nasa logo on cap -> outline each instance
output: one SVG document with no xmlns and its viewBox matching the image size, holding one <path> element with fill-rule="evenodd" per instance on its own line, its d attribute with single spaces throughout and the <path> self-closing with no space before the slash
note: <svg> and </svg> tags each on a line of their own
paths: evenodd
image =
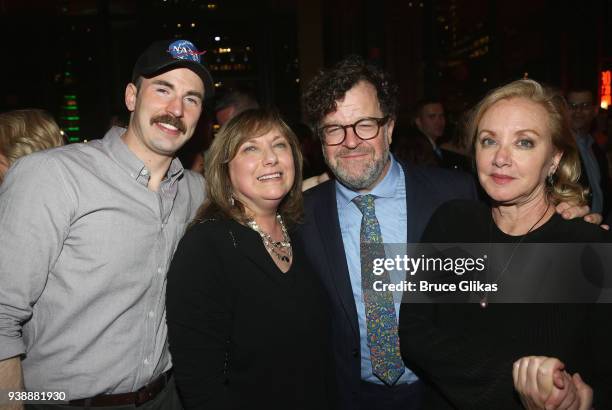
<svg viewBox="0 0 612 410">
<path fill-rule="evenodd" d="M 204 54 L 206 51 L 199 52 L 193 43 L 189 41 L 185 40 L 177 40 L 170 44 L 167 51 L 174 59 L 185 60 L 189 60 L 200 63 L 201 61 L 200 55 Z"/>
<path fill-rule="evenodd" d="M 183 39 L 167 39 L 153 42 L 139 57 L 137 60 L 132 73 L 132 83 L 136 84 L 141 76 L 145 78 L 149 78 L 177 68 L 186 68 L 194 72 L 202 79 L 205 89 L 206 98 L 209 99 L 214 95 L 214 83 L 210 73 L 204 64 L 201 57 L 206 51 L 198 51 L 197 47 L 190 41 Z"/>
</svg>

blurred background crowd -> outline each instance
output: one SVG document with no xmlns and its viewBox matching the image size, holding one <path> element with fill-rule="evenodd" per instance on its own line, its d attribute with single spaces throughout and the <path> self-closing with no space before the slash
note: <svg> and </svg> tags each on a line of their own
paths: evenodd
<svg viewBox="0 0 612 410">
<path fill-rule="evenodd" d="M 609 113 L 612 60 L 612 40 L 608 34 L 612 17 L 612 1 L 602 0 L 588 2 L 540 0 L 505 2 L 486 0 L 416 0 L 412 1 L 334 0 L 275 0 L 255 1 L 233 0 L 0 0 L 0 29 L 6 44 L 1 72 L 5 82 L 0 98 L 0 112 L 33 107 L 46 110 L 55 118 L 67 143 L 82 142 L 101 137 L 111 125 L 126 125 L 128 113 L 123 104 L 123 90 L 137 54 L 154 39 L 191 38 L 206 51 L 202 57 L 214 76 L 217 97 L 208 104 L 194 137 L 178 154 L 187 168 L 201 169 L 206 151 L 220 125 L 237 112 L 257 106 L 276 106 L 301 140 L 305 158 L 304 177 L 319 175 L 325 170 L 320 147 L 303 120 L 300 97 L 303 88 L 322 67 L 330 66 L 348 54 L 358 54 L 391 73 L 399 87 L 400 103 L 392 150 L 400 159 L 458 169 L 471 170 L 470 150 L 464 140 L 463 122 L 470 108 L 490 89 L 518 78 L 531 78 L 560 89 L 566 96 L 570 91 L 581 92 L 572 111 L 581 128 L 593 138 L 596 157 L 604 179 L 611 174 L 603 160 L 610 153 L 608 139 L 612 127 Z"/>
</svg>

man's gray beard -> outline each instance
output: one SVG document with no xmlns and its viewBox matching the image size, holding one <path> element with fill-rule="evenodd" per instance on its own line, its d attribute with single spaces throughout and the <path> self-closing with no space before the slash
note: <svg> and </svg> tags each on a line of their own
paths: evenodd
<svg viewBox="0 0 612 410">
<path fill-rule="evenodd" d="M 368 188 L 374 184 L 380 176 L 390 159 L 388 146 L 381 159 L 371 164 L 362 174 L 353 176 L 346 173 L 344 171 L 340 166 L 333 167 L 327 157 L 323 149 L 324 158 L 328 166 L 332 171 L 337 179 L 344 185 L 352 190 L 357 191 Z"/>
</svg>

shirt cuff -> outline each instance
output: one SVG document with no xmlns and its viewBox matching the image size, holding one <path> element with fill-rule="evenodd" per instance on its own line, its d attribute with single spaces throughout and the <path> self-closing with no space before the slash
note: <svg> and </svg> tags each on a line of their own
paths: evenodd
<svg viewBox="0 0 612 410">
<path fill-rule="evenodd" d="M 13 357 L 21 355 L 25 353 L 25 345 L 22 338 L 12 338 L 0 336 L 0 360 L 4 360 L 9 359 Z"/>
</svg>

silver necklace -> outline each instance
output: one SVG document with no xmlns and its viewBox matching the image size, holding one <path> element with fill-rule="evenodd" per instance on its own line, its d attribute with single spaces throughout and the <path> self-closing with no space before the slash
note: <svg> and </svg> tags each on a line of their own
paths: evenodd
<svg viewBox="0 0 612 410">
<path fill-rule="evenodd" d="M 288 235 L 287 230 L 280 214 L 277 214 L 276 217 L 281 227 L 283 238 L 281 241 L 274 241 L 271 236 L 271 235 L 263 231 L 260 226 L 256 223 L 254 219 L 250 219 L 246 222 L 248 226 L 259 234 L 262 239 L 264 245 L 267 250 L 282 262 L 289 263 L 292 257 L 292 251 L 290 239 Z"/>
<path fill-rule="evenodd" d="M 510 256 L 503 268 L 497 276 L 495 282 L 499 283 L 509 266 L 519 245 L 521 244 L 523 240 L 535 227 L 544 218 L 548 211 L 550 207 L 550 203 L 547 203 L 547 207 L 544 212 L 541 216 L 529 229 L 515 244 Z M 484 296 L 481 297 L 480 302 L 480 306 L 485 309 L 488 305 L 488 292 L 484 292 Z M 491 221 L 489 228 L 489 255 L 491 250 L 492 240 L 492 225 L 495 221 Z"/>
</svg>

